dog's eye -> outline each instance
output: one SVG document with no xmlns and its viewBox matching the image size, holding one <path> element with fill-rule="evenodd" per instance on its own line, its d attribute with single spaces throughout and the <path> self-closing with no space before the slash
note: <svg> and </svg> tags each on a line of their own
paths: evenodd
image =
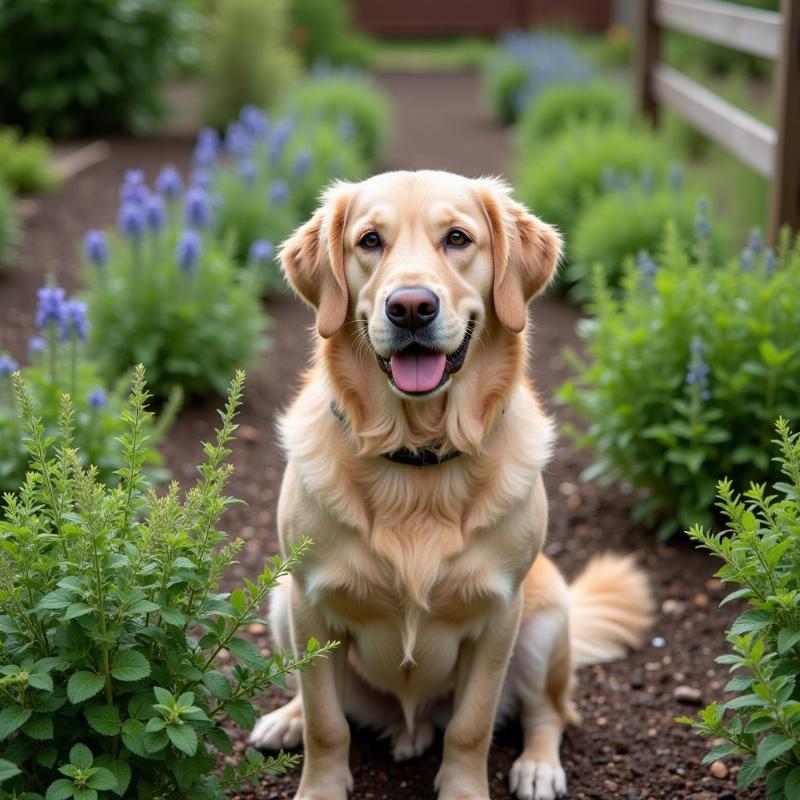
<svg viewBox="0 0 800 800">
<path fill-rule="evenodd" d="M 447 245 L 453 247 L 457 247 L 457 248 L 466 246 L 471 240 L 465 232 L 459 229 L 453 229 L 447 234 L 446 241 Z"/>
<path fill-rule="evenodd" d="M 368 250 L 374 250 L 380 248 L 382 245 L 379 235 L 375 231 L 370 231 L 363 235 L 358 243 L 359 246 Z"/>
</svg>

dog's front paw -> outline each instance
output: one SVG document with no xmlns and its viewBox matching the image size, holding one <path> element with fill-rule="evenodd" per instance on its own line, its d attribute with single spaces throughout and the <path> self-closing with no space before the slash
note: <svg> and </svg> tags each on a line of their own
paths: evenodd
<svg viewBox="0 0 800 800">
<path fill-rule="evenodd" d="M 303 716 L 302 705 L 291 700 L 288 704 L 259 718 L 250 734 L 249 743 L 259 749 L 274 751 L 297 748 L 301 743 L 303 730 Z"/>
<path fill-rule="evenodd" d="M 510 773 L 509 780 L 511 792 L 520 800 L 553 800 L 566 794 L 566 777 L 563 769 L 559 763 L 554 765 L 539 761 L 535 761 L 521 757 L 513 763 Z"/>
<path fill-rule="evenodd" d="M 434 735 L 434 725 L 430 722 L 424 719 L 416 724 L 413 734 L 409 732 L 404 723 L 399 723 L 390 730 L 392 745 L 392 757 L 397 762 L 404 761 L 418 756 L 425 752 L 432 743 Z"/>
<path fill-rule="evenodd" d="M 346 767 L 342 770 L 332 769 L 329 775 L 323 780 L 307 780 L 305 773 L 302 777 L 300 785 L 293 800 L 347 800 L 349 794 L 353 789 L 353 780 L 349 768 Z"/>
</svg>

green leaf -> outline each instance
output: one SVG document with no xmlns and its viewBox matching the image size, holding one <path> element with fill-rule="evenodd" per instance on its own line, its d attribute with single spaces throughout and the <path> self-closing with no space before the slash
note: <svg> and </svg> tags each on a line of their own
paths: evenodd
<svg viewBox="0 0 800 800">
<path fill-rule="evenodd" d="M 800 641 L 800 632 L 793 631 L 789 629 L 784 628 L 779 631 L 777 641 L 779 655 L 784 655 Z"/>
<path fill-rule="evenodd" d="M 9 761 L 0 758 L 0 784 L 5 781 L 21 773 L 20 769 L 16 765 Z"/>
<path fill-rule="evenodd" d="M 67 609 L 64 615 L 64 619 L 68 620 L 81 617 L 92 612 L 94 609 L 86 603 L 80 602 L 72 603 Z"/>
<path fill-rule="evenodd" d="M 50 784 L 46 793 L 46 800 L 67 800 L 73 796 L 74 785 L 73 781 L 65 778 L 61 778 Z"/>
<path fill-rule="evenodd" d="M 78 704 L 92 697 L 101 691 L 104 686 L 104 676 L 83 670 L 75 673 L 70 677 L 67 686 L 67 695 L 71 703 Z"/>
<path fill-rule="evenodd" d="M 78 743 L 71 748 L 69 755 L 70 763 L 79 769 L 84 771 L 91 767 L 94 760 L 90 749 L 85 745 Z"/>
<path fill-rule="evenodd" d="M 104 755 L 95 760 L 95 766 L 101 766 L 108 770 L 115 776 L 117 783 L 117 787 L 111 790 L 120 796 L 124 795 L 127 789 L 131 779 L 131 768 L 127 761 L 113 759 L 109 756 Z"/>
<path fill-rule="evenodd" d="M 244 592 L 241 588 L 238 588 L 232 592 L 229 601 L 238 614 L 242 614 L 246 606 L 246 598 Z"/>
<path fill-rule="evenodd" d="M 86 785 L 93 789 L 102 791 L 109 790 L 116 790 L 118 787 L 118 782 L 116 776 L 109 770 L 99 766 L 94 773 L 87 780 Z"/>
<path fill-rule="evenodd" d="M 35 740 L 48 740 L 53 738 L 54 734 L 53 723 L 51 718 L 44 716 L 35 716 L 30 719 L 22 726 L 22 730 L 26 735 Z"/>
<path fill-rule="evenodd" d="M 75 800 L 97 800 L 98 796 L 96 790 L 91 788 L 85 787 L 83 788 L 75 787 L 73 794 Z"/>
<path fill-rule="evenodd" d="M 231 686 L 229 680 L 222 672 L 215 670 L 211 670 L 203 675 L 202 682 L 212 695 L 221 700 L 225 700 L 229 698 L 231 694 Z"/>
<path fill-rule="evenodd" d="M 703 757 L 701 764 L 709 764 L 717 760 L 729 756 L 737 751 L 736 745 L 726 742 L 716 746 Z"/>
<path fill-rule="evenodd" d="M 32 714 L 31 709 L 24 709 L 20 706 L 16 705 L 9 705 L 0 712 L 0 741 L 2 741 L 28 721 Z"/>
<path fill-rule="evenodd" d="M 66 608 L 73 602 L 75 595 L 74 590 L 66 588 L 58 588 L 43 597 L 39 602 L 37 606 L 37 610 L 58 610 Z"/>
<path fill-rule="evenodd" d="M 110 736 L 119 735 L 121 726 L 118 709 L 114 706 L 110 705 L 101 705 L 89 708 L 85 710 L 84 714 L 89 724 L 94 730 L 103 735 Z"/>
<path fill-rule="evenodd" d="M 266 665 L 267 660 L 253 643 L 245 639 L 234 637 L 226 645 L 227 649 L 241 661 L 246 666 L 253 668 L 261 668 Z"/>
<path fill-rule="evenodd" d="M 762 767 L 766 767 L 768 764 L 788 751 L 794 746 L 794 741 L 785 737 L 781 734 L 776 733 L 765 737 L 758 745 L 756 756 L 758 764 Z"/>
<path fill-rule="evenodd" d="M 145 725 L 141 720 L 135 719 L 128 719 L 123 723 L 122 730 L 122 740 L 126 747 L 135 755 L 146 758 L 150 755 L 145 742 Z"/>
<path fill-rule="evenodd" d="M 160 614 L 163 621 L 170 625 L 182 627 L 186 622 L 185 614 L 175 607 L 163 606 L 160 609 Z"/>
<path fill-rule="evenodd" d="M 224 704 L 224 710 L 232 720 L 245 729 L 249 729 L 253 727 L 258 716 L 258 713 L 251 703 L 243 698 L 238 699 Z"/>
<path fill-rule="evenodd" d="M 119 650 L 115 655 L 112 663 L 111 674 L 116 680 L 128 682 L 142 679 L 150 675 L 151 669 L 150 665 L 146 657 L 142 654 L 134 650 Z"/>
<path fill-rule="evenodd" d="M 175 702 L 175 699 L 169 691 L 161 687 L 156 686 L 152 689 L 158 703 L 165 705 L 170 706 Z"/>
<path fill-rule="evenodd" d="M 39 689 L 48 692 L 53 692 L 53 682 L 52 678 L 49 674 L 42 672 L 36 672 L 29 675 L 28 680 L 28 685 L 33 688 Z"/>
<path fill-rule="evenodd" d="M 197 749 L 198 740 L 195 732 L 191 725 L 177 723 L 167 727 L 166 731 L 172 744 L 178 749 L 189 756 L 193 756 Z"/>
<path fill-rule="evenodd" d="M 745 789 L 762 776 L 765 768 L 759 764 L 754 756 L 750 756 L 743 761 L 737 779 L 737 785 L 741 788 Z"/>
<path fill-rule="evenodd" d="M 786 800 L 800 800 L 800 767 L 794 767 L 787 777 L 784 786 Z"/>
</svg>

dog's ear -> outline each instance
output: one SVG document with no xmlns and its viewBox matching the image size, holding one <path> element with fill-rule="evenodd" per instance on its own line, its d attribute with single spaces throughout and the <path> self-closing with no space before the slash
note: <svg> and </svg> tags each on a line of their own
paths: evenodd
<svg viewBox="0 0 800 800">
<path fill-rule="evenodd" d="M 289 283 L 300 296 L 316 310 L 318 331 L 322 337 L 329 338 L 335 335 L 344 324 L 348 308 L 349 298 L 345 275 L 343 237 L 347 211 L 352 189 L 351 184 L 337 183 L 324 193 L 321 205 L 310 220 L 297 229 L 293 235 L 282 244 L 280 254 L 283 270 Z"/>
<path fill-rule="evenodd" d="M 527 320 L 527 303 L 553 279 L 562 251 L 562 241 L 555 229 L 528 212 L 524 206 L 513 199 L 508 185 L 497 179 L 479 179 L 475 184 L 491 231 L 494 267 L 493 300 L 495 311 L 501 323 L 512 332 L 522 332 Z"/>
</svg>

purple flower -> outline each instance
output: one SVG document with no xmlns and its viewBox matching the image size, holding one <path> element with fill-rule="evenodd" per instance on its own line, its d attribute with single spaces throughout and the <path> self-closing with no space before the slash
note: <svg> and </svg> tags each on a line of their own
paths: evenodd
<svg viewBox="0 0 800 800">
<path fill-rule="evenodd" d="M 101 230 L 88 230 L 84 238 L 84 251 L 87 261 L 94 266 L 104 266 L 108 260 L 108 248 L 106 234 Z"/>
<path fill-rule="evenodd" d="M 90 326 L 87 316 L 87 303 L 76 299 L 71 299 L 65 302 L 64 308 L 65 312 L 64 319 L 64 323 L 62 327 L 62 338 L 65 339 L 74 334 L 82 342 L 86 340 Z"/>
<path fill-rule="evenodd" d="M 30 338 L 28 345 L 29 352 L 32 354 L 37 354 L 43 351 L 46 346 L 46 342 L 44 338 L 40 336 L 35 336 Z"/>
<path fill-rule="evenodd" d="M 277 179 L 271 185 L 269 191 L 269 198 L 272 204 L 277 206 L 282 205 L 287 202 L 290 192 L 289 185 L 285 180 Z"/>
<path fill-rule="evenodd" d="M 197 144 L 216 150 L 219 150 L 219 135 L 216 129 L 209 127 L 205 127 L 198 130 L 197 140 Z"/>
<path fill-rule="evenodd" d="M 213 182 L 213 171 L 207 168 L 195 168 L 192 172 L 190 181 L 191 187 L 208 190 L 211 186 Z"/>
<path fill-rule="evenodd" d="M 250 184 L 254 183 L 257 177 L 257 169 L 254 161 L 250 158 L 245 158 L 238 162 L 238 170 L 239 174 L 245 183 Z"/>
<path fill-rule="evenodd" d="M 300 178 L 307 174 L 313 163 L 313 156 L 311 152 L 308 148 L 303 148 L 295 157 L 293 165 L 293 174 L 295 178 Z"/>
<path fill-rule="evenodd" d="M 708 378 L 710 371 L 710 366 L 706 363 L 704 355 L 705 347 L 703 339 L 698 336 L 694 336 L 689 345 L 690 357 L 686 378 L 686 382 L 692 391 L 697 391 L 698 395 L 701 399 L 706 400 L 710 398 L 711 394 L 708 388 Z"/>
<path fill-rule="evenodd" d="M 280 159 L 284 149 L 294 131 L 294 122 L 291 118 L 287 117 L 280 120 L 273 126 L 269 146 L 269 156 L 272 163 L 277 163 Z"/>
<path fill-rule="evenodd" d="M 274 246 L 267 240 L 261 239 L 253 242 L 249 248 L 248 257 L 248 262 L 266 266 L 272 259 L 274 254 Z"/>
<path fill-rule="evenodd" d="M 164 227 L 166 220 L 166 209 L 163 197 L 157 194 L 151 196 L 148 200 L 145 207 L 145 217 L 147 225 L 152 231 L 157 231 Z"/>
<path fill-rule="evenodd" d="M 193 274 L 201 254 L 202 246 L 200 234 L 193 230 L 186 230 L 181 235 L 176 250 L 176 259 L 179 266 L 186 273 Z"/>
<path fill-rule="evenodd" d="M 148 198 L 150 191 L 144 181 L 144 172 L 141 170 L 127 170 L 125 174 L 123 184 L 120 190 L 120 200 L 122 204 L 131 203 L 143 204 Z"/>
<path fill-rule="evenodd" d="M 118 215 L 118 228 L 121 234 L 125 237 L 132 240 L 139 240 L 143 235 L 146 228 L 146 222 L 144 210 L 141 205 L 135 202 L 129 201 L 123 204 L 120 209 Z"/>
<path fill-rule="evenodd" d="M 682 189 L 683 183 L 683 170 L 681 166 L 674 163 L 670 168 L 668 180 L 670 189 L 674 192 L 678 192 Z"/>
<path fill-rule="evenodd" d="M 771 278 L 774 274 L 776 266 L 776 258 L 775 251 L 771 248 L 766 250 L 764 258 L 764 270 L 767 277 Z"/>
<path fill-rule="evenodd" d="M 650 280 L 655 277 L 657 270 L 657 265 L 647 250 L 640 250 L 636 259 L 636 264 L 643 278 Z"/>
<path fill-rule="evenodd" d="M 252 148 L 250 137 L 244 125 L 238 122 L 231 122 L 226 129 L 225 145 L 227 152 L 235 158 L 243 158 L 250 155 Z"/>
<path fill-rule="evenodd" d="M 212 217 L 211 202 L 207 191 L 199 187 L 195 186 L 186 193 L 185 200 L 185 222 L 189 227 L 197 229 L 204 229 L 210 227 Z"/>
<path fill-rule="evenodd" d="M 161 169 L 156 179 L 155 184 L 156 190 L 166 198 L 171 200 L 177 198 L 183 190 L 183 183 L 179 172 L 173 165 L 167 165 Z"/>
<path fill-rule="evenodd" d="M 764 243 L 761 231 L 757 228 L 753 228 L 751 231 L 748 243 L 748 247 L 754 255 L 759 255 L 764 249 Z"/>
<path fill-rule="evenodd" d="M 19 369 L 18 363 L 12 358 L 4 354 L 0 354 L 0 378 L 6 377 Z"/>
<path fill-rule="evenodd" d="M 247 132 L 253 137 L 263 139 L 267 134 L 269 130 L 269 124 L 267 116 L 261 109 L 253 105 L 246 105 L 241 109 L 240 116 L 240 120 Z"/>
<path fill-rule="evenodd" d="M 751 247 L 748 246 L 743 249 L 740 256 L 740 266 L 743 271 L 748 272 L 752 271 L 754 260 L 754 253 Z"/>
<path fill-rule="evenodd" d="M 87 396 L 87 401 L 89 406 L 94 409 L 100 409 L 105 407 L 107 403 L 107 393 L 103 388 L 98 386 L 92 389 Z"/>
<path fill-rule="evenodd" d="M 65 326 L 66 318 L 65 290 L 57 287 L 43 287 L 37 291 L 38 302 L 35 320 L 35 324 L 39 330 L 43 330 L 52 324 L 61 329 Z"/>
</svg>

